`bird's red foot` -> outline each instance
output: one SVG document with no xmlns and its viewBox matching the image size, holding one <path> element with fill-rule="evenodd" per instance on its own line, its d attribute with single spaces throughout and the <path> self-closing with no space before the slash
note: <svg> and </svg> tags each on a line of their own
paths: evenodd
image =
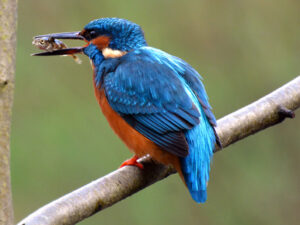
<svg viewBox="0 0 300 225">
<path fill-rule="evenodd" d="M 144 168 L 143 164 L 137 162 L 138 158 L 136 155 L 131 158 L 123 162 L 120 167 L 121 168 L 128 165 L 139 167 L 140 169 L 144 169 Z"/>
</svg>

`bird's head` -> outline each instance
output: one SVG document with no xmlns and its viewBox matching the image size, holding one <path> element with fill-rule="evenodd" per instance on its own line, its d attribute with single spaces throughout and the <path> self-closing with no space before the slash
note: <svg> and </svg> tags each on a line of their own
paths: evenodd
<svg viewBox="0 0 300 225">
<path fill-rule="evenodd" d="M 124 19 L 114 18 L 100 18 L 92 21 L 86 25 L 82 31 L 78 32 L 59 33 L 36 36 L 35 38 L 41 38 L 46 37 L 56 39 L 77 39 L 84 40 L 87 44 L 82 47 L 69 48 L 34 54 L 40 56 L 45 55 L 67 55 L 74 54 L 82 52 L 91 58 L 95 57 L 98 53 L 102 53 L 106 57 L 117 57 L 122 55 L 130 51 L 147 45 L 145 40 L 143 31 L 140 26 L 134 23 Z"/>
</svg>

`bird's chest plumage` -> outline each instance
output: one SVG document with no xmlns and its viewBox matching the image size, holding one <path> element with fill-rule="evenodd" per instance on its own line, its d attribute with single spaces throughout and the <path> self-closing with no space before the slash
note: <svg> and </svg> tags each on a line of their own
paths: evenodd
<svg viewBox="0 0 300 225">
<path fill-rule="evenodd" d="M 95 95 L 101 108 L 102 112 L 106 118 L 109 124 L 114 131 L 128 147 L 130 150 L 134 151 L 137 155 L 141 156 L 146 154 L 145 149 L 157 148 L 157 146 L 151 141 L 132 128 L 117 112 L 112 109 L 105 94 L 104 88 L 101 82 L 97 87 L 97 80 L 94 74 L 94 85 Z"/>
<path fill-rule="evenodd" d="M 135 130 L 129 125 L 127 123 L 119 114 L 112 109 L 105 95 L 104 89 L 100 89 L 96 87 L 95 88 L 95 94 L 102 111 L 102 112 L 106 118 L 109 124 L 114 131 L 128 147 L 130 150 L 134 151 L 137 155 L 141 156 L 145 154 L 147 154 L 144 149 L 149 149 L 156 148 L 156 145 L 148 139 L 143 136 Z"/>
<path fill-rule="evenodd" d="M 115 111 L 111 107 L 105 94 L 104 88 L 97 86 L 95 80 L 95 75 L 94 77 L 94 85 L 95 95 L 97 99 L 103 113 L 112 129 L 127 146 L 130 150 L 134 152 L 137 156 L 141 157 L 148 154 L 156 160 L 162 163 L 167 164 L 172 164 L 176 169 L 180 168 L 179 161 L 177 157 L 167 152 L 160 149 L 158 145 L 157 145 L 134 129 Z"/>
</svg>

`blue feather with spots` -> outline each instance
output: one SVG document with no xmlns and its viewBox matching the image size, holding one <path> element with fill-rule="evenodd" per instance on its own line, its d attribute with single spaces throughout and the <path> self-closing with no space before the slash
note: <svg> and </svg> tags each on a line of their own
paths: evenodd
<svg viewBox="0 0 300 225">
<path fill-rule="evenodd" d="M 117 49 L 123 51 L 128 51 L 132 49 L 141 47 L 147 45 L 145 40 L 143 31 L 140 26 L 136 24 L 124 19 L 114 18 L 103 18 L 97 19 L 92 21 L 83 28 L 87 31 L 94 30 L 95 32 L 95 36 L 99 35 L 99 34 L 103 35 L 112 36 L 114 37 L 110 42 L 108 47 L 112 49 Z"/>
</svg>

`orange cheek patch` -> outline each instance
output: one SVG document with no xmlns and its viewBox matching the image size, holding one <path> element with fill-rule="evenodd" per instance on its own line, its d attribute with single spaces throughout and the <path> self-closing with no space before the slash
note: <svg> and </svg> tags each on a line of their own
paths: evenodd
<svg viewBox="0 0 300 225">
<path fill-rule="evenodd" d="M 103 35 L 104 36 L 100 36 L 96 38 L 91 41 L 100 51 L 105 48 L 108 47 L 110 40 L 111 39 L 107 36 Z"/>
</svg>

